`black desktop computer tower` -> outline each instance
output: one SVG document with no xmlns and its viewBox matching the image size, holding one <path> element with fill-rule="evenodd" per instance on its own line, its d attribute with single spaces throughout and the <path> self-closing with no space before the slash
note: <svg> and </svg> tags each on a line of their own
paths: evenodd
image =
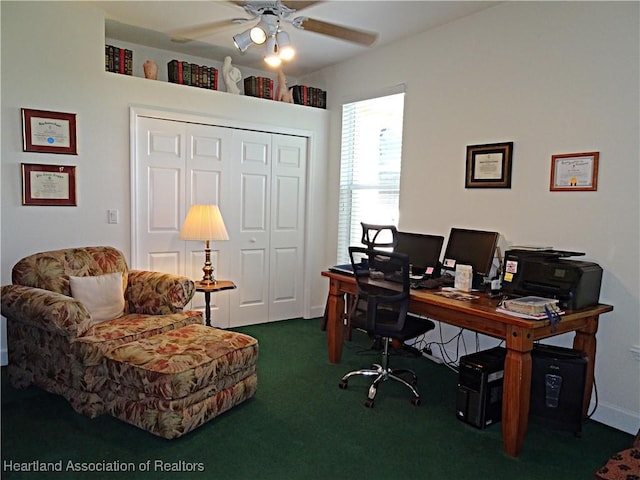
<svg viewBox="0 0 640 480">
<path fill-rule="evenodd" d="M 548 345 L 536 344 L 532 352 L 532 370 L 530 412 L 529 416 L 531 420 L 559 429 L 569 431 L 580 435 L 583 421 L 582 412 L 586 378 L 587 364 L 587 357 L 582 351 Z"/>
<path fill-rule="evenodd" d="M 538 344 L 533 347 L 529 420 L 580 435 L 582 424 L 582 407 L 585 390 L 587 359 L 583 352 L 567 348 Z M 459 376 L 456 397 L 456 418 L 480 429 L 485 428 L 501 420 L 504 367 L 506 349 L 499 347 L 460 357 Z"/>
<path fill-rule="evenodd" d="M 506 354 L 506 349 L 499 347 L 490 349 L 461 357 L 459 364 L 459 378 L 456 397 L 456 417 L 460 420 L 473 426 L 482 429 L 501 420 L 502 406 L 502 397 L 504 370 L 504 362 Z"/>
</svg>

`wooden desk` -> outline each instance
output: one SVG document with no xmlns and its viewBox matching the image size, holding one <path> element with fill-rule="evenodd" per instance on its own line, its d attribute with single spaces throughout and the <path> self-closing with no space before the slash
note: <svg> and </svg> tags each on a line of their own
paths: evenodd
<svg viewBox="0 0 640 480">
<path fill-rule="evenodd" d="M 497 299 L 491 299 L 482 294 L 479 299 L 471 302 L 459 301 L 440 296 L 429 290 L 412 290 L 409 308 L 411 312 L 456 326 L 505 340 L 507 352 L 505 364 L 502 411 L 502 429 L 504 450 L 508 455 L 518 456 L 521 452 L 528 423 L 532 365 L 531 352 L 534 341 L 569 332 L 575 332 L 573 347 L 584 352 L 588 359 L 585 393 L 583 403 L 583 417 L 587 415 L 593 383 L 597 331 L 599 315 L 614 310 L 610 305 L 600 305 L 576 311 L 567 311 L 553 330 L 548 321 L 528 320 L 496 312 Z M 342 322 L 344 307 L 344 294 L 356 294 L 355 278 L 325 270 L 322 275 L 329 278 L 330 284 L 327 306 L 327 328 L 329 360 L 333 363 L 340 363 L 343 345 L 344 327 Z"/>
<path fill-rule="evenodd" d="M 201 281 L 195 282 L 197 292 L 203 292 L 205 296 L 205 326 L 211 326 L 211 314 L 210 301 L 211 293 L 214 292 L 231 289 L 235 289 L 236 285 L 232 281 L 222 280 L 216 280 L 215 283 L 205 283 Z"/>
</svg>

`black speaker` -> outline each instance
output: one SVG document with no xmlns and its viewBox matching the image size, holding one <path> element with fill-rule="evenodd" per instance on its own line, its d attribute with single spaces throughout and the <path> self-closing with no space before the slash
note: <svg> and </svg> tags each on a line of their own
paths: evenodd
<svg viewBox="0 0 640 480">
<path fill-rule="evenodd" d="M 530 413 L 531 420 L 562 430 L 566 430 L 580 435 L 582 427 L 582 411 L 585 388 L 587 364 L 587 357 L 582 351 L 548 345 L 536 344 L 532 352 L 532 371 Z"/>
</svg>

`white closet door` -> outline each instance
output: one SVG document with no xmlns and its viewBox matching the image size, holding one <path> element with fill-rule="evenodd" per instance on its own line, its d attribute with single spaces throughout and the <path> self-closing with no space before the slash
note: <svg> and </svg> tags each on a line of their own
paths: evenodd
<svg viewBox="0 0 640 480">
<path fill-rule="evenodd" d="M 230 327 L 260 323 L 298 317 L 303 315 L 303 282 L 305 187 L 307 148 L 307 138 L 258 132 L 237 130 L 234 134 L 234 163 L 232 169 L 232 177 L 235 183 L 233 203 L 237 212 L 230 235 L 234 245 L 232 263 L 235 274 L 234 280 L 240 288 L 231 295 Z"/>
<path fill-rule="evenodd" d="M 196 124 L 187 124 L 186 167 L 186 212 L 193 204 L 214 204 L 219 206 L 225 223 L 234 213 L 231 206 L 230 151 L 233 130 L 227 128 Z M 228 241 L 210 241 L 212 267 L 214 268 L 214 277 L 227 280 L 231 278 L 229 254 L 232 250 L 232 243 Z M 203 276 L 202 269 L 205 257 L 205 243 L 200 241 L 186 241 L 186 276 L 199 281 Z M 229 295 L 223 292 L 211 294 L 211 317 L 213 326 L 225 328 L 229 326 Z M 191 304 L 191 308 L 204 311 L 205 307 L 204 293 L 196 293 Z"/>
<path fill-rule="evenodd" d="M 229 241 L 211 241 L 211 258 L 216 278 L 235 281 L 238 289 L 211 294 L 212 325 L 225 328 L 303 316 L 303 266 L 305 235 L 304 229 L 307 151 L 307 138 L 146 117 L 136 117 L 136 158 L 134 162 L 134 202 L 132 214 L 134 221 L 134 266 L 139 268 L 185 275 L 195 280 L 201 279 L 204 260 L 204 243 L 180 240 L 179 233 L 190 204 L 219 204 L 230 237 Z M 204 295 L 197 292 L 189 308 L 205 310 Z"/>
<path fill-rule="evenodd" d="M 231 230 L 229 234 L 234 246 L 232 261 L 235 276 L 234 280 L 238 287 L 231 295 L 231 305 L 230 326 L 236 326 L 267 322 L 269 318 L 269 246 L 271 187 L 271 134 L 260 132 L 238 130 L 234 132 L 232 177 L 233 181 L 233 201 L 235 214 L 231 220 Z"/>
<path fill-rule="evenodd" d="M 142 117 L 137 118 L 137 127 L 135 184 L 134 216 L 136 224 L 136 234 L 133 264 L 135 268 L 179 274 L 185 274 L 184 242 L 179 239 L 179 233 L 185 214 L 186 124 Z"/>
<path fill-rule="evenodd" d="M 272 139 L 273 165 L 271 175 L 272 194 L 271 199 L 270 264 L 270 298 L 269 317 L 270 321 L 300 317 L 303 313 L 303 271 L 305 192 L 307 143 L 305 138 L 282 135 L 273 135 Z"/>
</svg>

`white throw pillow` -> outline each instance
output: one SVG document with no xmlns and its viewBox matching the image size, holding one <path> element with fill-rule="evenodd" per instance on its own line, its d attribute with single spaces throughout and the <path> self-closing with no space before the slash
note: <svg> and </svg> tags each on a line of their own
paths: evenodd
<svg viewBox="0 0 640 480">
<path fill-rule="evenodd" d="M 74 298 L 86 306 L 91 316 L 93 322 L 101 322 L 123 316 L 125 303 L 124 298 L 122 282 L 122 272 L 114 273 L 96 276 L 69 277 L 71 293 Z"/>
</svg>

